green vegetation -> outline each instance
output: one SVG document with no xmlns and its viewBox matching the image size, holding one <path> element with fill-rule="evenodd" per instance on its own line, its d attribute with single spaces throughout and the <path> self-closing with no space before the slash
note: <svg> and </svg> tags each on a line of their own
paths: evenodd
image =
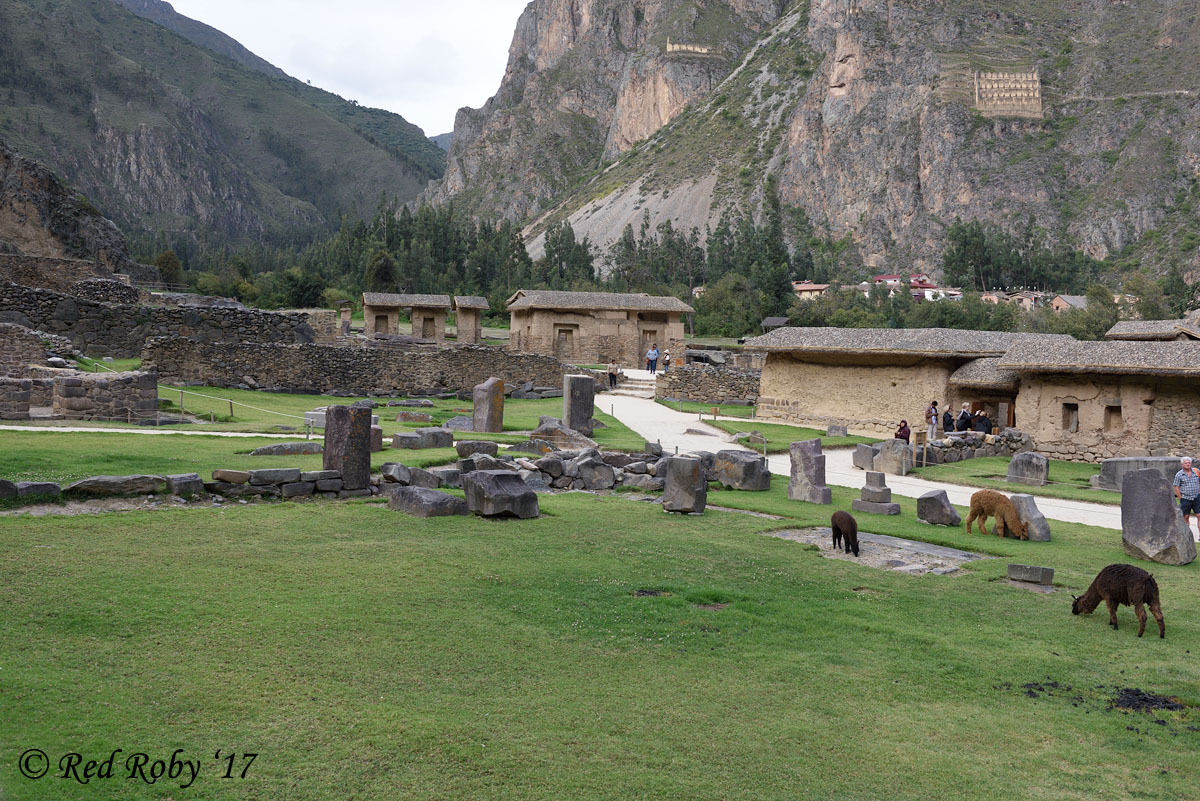
<svg viewBox="0 0 1200 801">
<path fill-rule="evenodd" d="M 1102 613 L 1072 617 L 1066 590 L 1080 591 L 1103 565 L 1127 559 L 1114 532 L 1057 522 L 1050 544 L 1004 540 L 917 524 L 908 498 L 901 517 L 871 519 L 869 530 L 984 551 L 1001 558 L 970 563 L 960 575 L 914 577 L 833 558 L 763 533 L 784 526 L 827 524 L 830 508 L 790 502 L 779 480 L 769 493 L 713 492 L 712 502 L 788 515 L 784 522 L 713 510 L 700 517 L 665 515 L 652 504 L 578 494 L 543 496 L 541 520 L 500 523 L 467 518 L 411 519 L 373 503 L 294 503 L 53 518 L 0 518 L 0 582 L 6 610 L 0 632 L 6 703 L 0 738 L 12 752 L 36 746 L 53 755 L 82 750 L 95 759 L 130 746 L 167 758 L 175 747 L 204 762 L 198 781 L 186 790 L 122 781 L 122 799 L 298 796 L 307 799 L 484 798 L 580 798 L 928 799 L 955 792 L 974 800 L 1029 799 L 1190 798 L 1199 779 L 1196 662 L 1200 631 L 1185 602 L 1200 593 L 1200 568 L 1156 568 L 1168 627 L 1167 639 L 1137 638 L 1127 606 L 1114 633 Z M 7 765 L 6 798 L 92 799 L 98 788 L 59 780 L 26 781 Z M 1002 581 L 1007 562 L 1055 565 L 1059 591 L 1045 596 L 1016 589 Z M 1110 703 L 1125 686 L 1178 699 L 1185 709 L 1126 713 Z M 260 754 L 241 781 L 217 780 L 216 748 Z M 834 508 L 846 508 L 855 491 L 834 488 Z"/>
<path fill-rule="evenodd" d="M 754 431 L 762 434 L 766 439 L 766 453 L 787 453 L 792 442 L 814 439 L 821 439 L 824 448 L 853 446 L 859 444 L 872 444 L 880 439 L 855 435 L 847 436 L 826 436 L 824 432 L 814 429 L 786 424 L 761 422 L 756 420 L 743 423 L 717 419 L 708 423 L 732 434 Z M 739 443 L 756 450 L 762 450 L 762 443 L 748 441 L 748 438 L 740 438 Z"/>
<path fill-rule="evenodd" d="M 1040 496 L 1118 505 L 1121 501 L 1121 494 L 1090 488 L 1089 478 L 1099 472 L 1099 465 L 1050 460 L 1049 485 L 1041 487 L 1013 484 L 1006 481 L 1009 459 L 1005 457 L 987 457 L 916 469 L 913 473 L 924 479 L 946 483 L 1001 490 L 1007 492 L 1020 492 Z"/>
</svg>

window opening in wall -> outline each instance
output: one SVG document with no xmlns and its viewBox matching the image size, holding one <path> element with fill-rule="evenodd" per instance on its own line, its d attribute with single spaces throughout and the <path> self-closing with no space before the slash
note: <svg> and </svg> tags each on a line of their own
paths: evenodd
<svg viewBox="0 0 1200 801">
<path fill-rule="evenodd" d="M 1073 433 L 1078 432 L 1079 426 L 1079 407 L 1077 403 L 1064 403 L 1062 406 L 1062 427 L 1063 431 Z"/>
<path fill-rule="evenodd" d="M 1119 405 L 1106 405 L 1104 415 L 1104 431 L 1114 433 L 1123 432 L 1123 426 L 1122 407 Z"/>
</svg>

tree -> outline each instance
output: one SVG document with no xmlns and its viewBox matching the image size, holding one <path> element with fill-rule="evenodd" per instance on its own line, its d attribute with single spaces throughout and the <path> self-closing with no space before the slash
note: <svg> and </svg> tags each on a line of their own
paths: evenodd
<svg viewBox="0 0 1200 801">
<path fill-rule="evenodd" d="M 364 283 L 368 290 L 374 292 L 393 292 L 397 286 L 398 268 L 396 260 L 390 253 L 380 247 L 373 252 L 369 260 L 364 278 Z"/>
<path fill-rule="evenodd" d="M 185 282 L 182 264 L 174 250 L 168 249 L 159 253 L 153 261 L 153 265 L 157 268 L 162 282 L 169 285 L 181 285 Z"/>
<path fill-rule="evenodd" d="M 730 337 L 739 337 L 759 332 L 760 324 L 759 309 L 761 305 L 761 293 L 752 287 L 747 277 L 736 273 L 730 273 L 708 287 L 703 295 L 696 302 L 695 328 L 698 333 L 704 335 Z"/>
<path fill-rule="evenodd" d="M 1160 286 L 1145 273 L 1140 271 L 1132 274 L 1123 284 L 1123 292 L 1137 299 L 1132 304 L 1132 310 L 1141 320 L 1162 320 L 1167 319 L 1171 316 L 1167 300 Z"/>
</svg>

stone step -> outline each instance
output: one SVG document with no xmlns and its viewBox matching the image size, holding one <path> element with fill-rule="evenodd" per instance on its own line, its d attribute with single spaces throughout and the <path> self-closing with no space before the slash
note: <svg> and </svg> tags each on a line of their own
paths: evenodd
<svg viewBox="0 0 1200 801">
<path fill-rule="evenodd" d="M 632 397 L 650 399 L 654 397 L 654 392 L 650 390 L 642 392 L 632 390 L 622 389 L 620 390 L 615 390 L 608 393 L 611 396 Z"/>
</svg>

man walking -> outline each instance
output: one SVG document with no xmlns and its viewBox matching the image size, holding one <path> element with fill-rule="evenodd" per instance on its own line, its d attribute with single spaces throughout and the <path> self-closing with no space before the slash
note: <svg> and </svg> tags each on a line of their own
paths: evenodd
<svg viewBox="0 0 1200 801">
<path fill-rule="evenodd" d="M 1176 473 L 1173 482 L 1173 491 L 1179 502 L 1186 526 L 1191 534 L 1191 518 L 1200 515 L 1200 471 L 1192 467 L 1192 458 L 1184 456 L 1181 460 L 1182 469 Z"/>
<path fill-rule="evenodd" d="M 647 370 L 653 374 L 656 372 L 657 361 L 660 354 L 656 343 L 653 343 L 651 348 L 646 353 Z"/>
</svg>

